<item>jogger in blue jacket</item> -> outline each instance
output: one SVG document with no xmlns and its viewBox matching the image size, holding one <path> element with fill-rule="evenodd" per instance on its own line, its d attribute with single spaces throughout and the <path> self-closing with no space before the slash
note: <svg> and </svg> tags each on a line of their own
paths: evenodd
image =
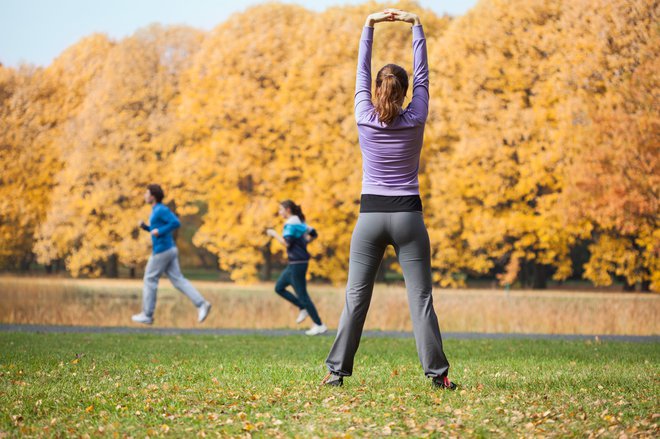
<svg viewBox="0 0 660 439">
<path fill-rule="evenodd" d="M 162 274 L 166 274 L 174 286 L 189 298 L 198 309 L 198 322 L 202 322 L 206 319 L 211 306 L 183 275 L 180 269 L 178 258 L 178 251 L 171 233 L 180 226 L 180 221 L 172 211 L 162 203 L 165 194 L 158 184 L 150 184 L 144 195 L 145 202 L 152 205 L 152 211 L 148 225 L 141 221 L 139 223 L 140 228 L 150 233 L 152 238 L 153 252 L 148 261 L 144 276 L 143 299 L 143 308 L 141 313 L 132 316 L 132 320 L 137 323 L 152 324 L 156 302 L 158 283 Z"/>
</svg>

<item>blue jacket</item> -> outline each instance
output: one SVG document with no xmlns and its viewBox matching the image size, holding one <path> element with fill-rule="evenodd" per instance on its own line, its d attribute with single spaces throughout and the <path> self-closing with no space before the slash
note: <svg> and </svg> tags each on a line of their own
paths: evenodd
<svg viewBox="0 0 660 439">
<path fill-rule="evenodd" d="M 142 227 L 145 230 L 150 232 L 155 229 L 158 229 L 158 236 L 151 235 L 153 247 L 153 254 L 158 254 L 170 249 L 175 246 L 174 240 L 171 233 L 180 226 L 180 222 L 176 215 L 166 206 L 160 203 L 156 203 L 153 207 L 149 222 L 150 222 L 150 225 L 143 224 Z"/>
<path fill-rule="evenodd" d="M 283 237 L 287 244 L 287 251 L 289 263 L 306 263 L 310 260 L 310 255 L 307 250 L 307 244 L 306 235 L 310 235 L 313 239 L 318 236 L 315 230 L 300 220 L 298 216 L 292 215 L 286 222 L 284 226 Z"/>
</svg>

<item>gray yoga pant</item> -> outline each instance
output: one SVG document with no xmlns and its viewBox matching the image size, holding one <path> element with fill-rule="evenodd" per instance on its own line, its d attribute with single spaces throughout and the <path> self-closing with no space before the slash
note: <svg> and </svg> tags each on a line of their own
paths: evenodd
<svg viewBox="0 0 660 439">
<path fill-rule="evenodd" d="M 387 213 L 360 213 L 351 239 L 348 279 L 346 291 L 346 302 L 341 316 L 335 341 L 326 360 L 326 364 L 330 372 L 343 376 L 352 375 L 355 354 L 358 348 L 373 290 L 375 278 L 387 245 L 393 245 L 404 275 L 417 350 L 425 375 L 429 377 L 446 376 L 450 367 L 443 351 L 442 341 L 437 318 L 433 306 L 430 242 L 423 218 L 422 212 L 399 212 Z"/>
</svg>

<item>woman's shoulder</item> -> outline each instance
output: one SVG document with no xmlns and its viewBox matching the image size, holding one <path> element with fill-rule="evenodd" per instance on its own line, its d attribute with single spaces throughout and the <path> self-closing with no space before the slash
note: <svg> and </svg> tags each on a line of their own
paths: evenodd
<svg viewBox="0 0 660 439">
<path fill-rule="evenodd" d="M 369 117 L 365 117 L 358 121 L 358 128 L 367 128 L 379 131 L 385 131 L 400 130 L 408 128 L 417 128 L 424 126 L 424 122 L 419 120 L 413 112 L 406 108 L 389 124 L 385 124 L 379 121 L 377 115 L 370 115 Z"/>
</svg>

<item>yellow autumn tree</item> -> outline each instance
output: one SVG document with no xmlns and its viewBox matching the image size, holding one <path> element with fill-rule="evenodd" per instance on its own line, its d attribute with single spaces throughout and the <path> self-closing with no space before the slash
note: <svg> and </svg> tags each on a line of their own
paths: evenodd
<svg viewBox="0 0 660 439">
<path fill-rule="evenodd" d="M 116 277 L 119 263 L 130 267 L 148 257 L 148 236 L 138 233 L 137 220 L 148 218 L 148 209 L 143 205 L 142 194 L 147 183 L 157 181 L 168 187 L 169 157 L 179 146 L 170 129 L 178 96 L 178 77 L 200 44 L 202 34 L 190 28 L 153 26 L 142 30 L 118 43 L 108 52 L 78 115 L 69 123 L 67 140 L 71 144 L 64 156 L 66 167 L 59 173 L 48 216 L 41 227 L 36 250 L 43 264 L 54 258 L 66 258 L 67 269 L 74 275 L 97 275 L 103 272 Z"/>
<path fill-rule="evenodd" d="M 56 85 L 49 82 L 42 69 L 23 67 L 16 70 L 0 66 L 0 267 L 11 269 L 26 268 L 33 259 L 32 249 L 33 241 L 32 236 L 48 205 L 49 193 L 52 177 L 59 167 L 58 157 L 51 153 L 49 139 L 52 124 L 57 123 L 57 116 L 53 117 L 51 97 L 56 93 Z"/>
<path fill-rule="evenodd" d="M 182 151 L 179 163 L 193 163 L 177 175 L 184 180 L 200 182 L 190 186 L 191 193 L 179 198 L 204 201 L 206 212 L 203 225 L 195 237 L 195 242 L 218 255 L 221 268 L 230 271 L 234 280 L 254 279 L 270 253 L 279 251 L 278 247 L 270 248 L 264 228 L 281 225 L 275 216 L 278 201 L 291 197 L 302 205 L 310 223 L 321 232 L 311 251 L 319 256 L 318 264 L 312 264 L 312 273 L 337 281 L 345 279 L 350 235 L 357 214 L 361 180 L 360 155 L 353 112 L 353 96 L 358 39 L 366 16 L 383 5 L 372 4 L 358 7 L 333 8 L 319 15 L 291 5 L 268 5 L 252 8 L 216 28 L 207 38 L 186 78 L 179 118 L 179 130 L 188 140 L 195 158 Z M 385 27 L 377 30 L 374 66 L 393 61 L 411 64 L 410 35 L 402 28 Z M 427 13 L 431 36 L 441 30 L 442 21 Z M 253 38 L 234 39 L 234 35 L 249 35 Z"/>
<path fill-rule="evenodd" d="M 637 66 L 644 51 L 642 41 L 658 41 L 650 32 L 657 17 L 657 5 L 648 2 L 604 1 L 595 6 L 589 1 L 561 2 L 494 0 L 480 2 L 473 10 L 453 23 L 435 54 L 441 74 L 432 95 L 442 100 L 442 108 L 432 114 L 428 133 L 432 137 L 431 148 L 438 152 L 431 161 L 431 232 L 438 278 L 444 285 L 460 285 L 466 274 L 490 274 L 506 263 L 508 281 L 532 277 L 530 286 L 543 286 L 549 267 L 558 281 L 573 273 L 570 250 L 597 235 L 584 275 L 600 284 L 610 279 L 609 271 L 628 276 L 629 281 L 642 281 L 652 275 L 653 258 L 640 257 L 639 245 L 645 246 L 648 256 L 657 252 L 649 237 L 658 229 L 654 224 L 625 238 L 620 229 L 609 233 L 595 232 L 599 221 L 611 214 L 606 207 L 588 203 L 580 205 L 565 196 L 586 169 L 598 130 L 610 130 L 602 117 L 590 114 L 608 94 L 620 92 L 626 72 Z M 646 188 L 654 183 L 653 170 L 648 167 L 637 174 L 637 183 Z M 582 215 L 569 215 L 570 207 L 581 209 Z M 601 150 L 611 150 L 616 144 L 600 145 Z M 616 179 L 615 174 L 602 177 Z"/>
<path fill-rule="evenodd" d="M 28 264 L 35 252 L 42 264 L 63 260 L 73 275 L 116 275 L 118 265 L 134 268 L 148 256 L 148 235 L 138 233 L 136 222 L 149 214 L 140 197 L 147 182 L 161 182 L 180 215 L 193 215 L 201 225 L 192 241 L 217 255 L 220 267 L 240 281 L 253 280 L 283 253 L 263 233 L 266 227 L 281 227 L 276 202 L 289 197 L 299 203 L 321 236 L 310 247 L 316 258 L 310 273 L 339 283 L 346 278 L 350 237 L 359 209 L 361 162 L 353 111 L 353 97 L 358 39 L 367 13 L 390 6 L 413 10 L 422 16 L 428 43 L 431 80 L 431 104 L 420 168 L 420 185 L 432 244 L 435 278 L 443 285 L 462 285 L 467 276 L 501 276 L 500 281 L 542 287 L 550 274 L 559 281 L 574 273 L 570 251 L 588 246 L 590 253 L 584 276 L 600 285 L 617 278 L 658 288 L 657 100 L 657 2 L 614 0 L 587 1 L 483 0 L 467 14 L 454 20 L 437 16 L 408 1 L 335 7 L 318 14 L 294 5 L 268 4 L 247 9 L 206 33 L 187 28 L 152 26 L 116 43 L 96 34 L 69 48 L 49 68 L 0 69 L 0 208 L 0 266 Z M 391 61 L 411 69 L 411 34 L 401 23 L 376 26 L 372 71 Z"/>
<path fill-rule="evenodd" d="M 63 154 L 69 147 L 69 142 L 64 140 L 70 133 L 69 122 L 79 111 L 91 80 L 99 69 L 99 60 L 103 59 L 110 46 L 108 39 L 100 35 L 92 35 L 64 52 L 47 69 L 24 67 L 17 70 L 0 68 L 2 79 L 2 111 L 0 135 L 3 146 L 0 150 L 0 161 L 2 180 L 0 184 L 1 213 L 0 230 L 1 266 L 16 267 L 20 264 L 25 269 L 34 259 L 34 235 L 38 230 L 48 211 L 56 176 L 64 165 Z"/>
<path fill-rule="evenodd" d="M 558 84 L 558 59 L 563 48 L 559 24 L 562 8 L 561 2 L 516 0 L 492 1 L 481 2 L 464 16 L 454 21 L 443 38 L 432 49 L 437 75 L 432 81 L 431 94 L 435 102 L 428 127 L 430 196 L 427 202 L 437 279 L 444 285 L 462 285 L 466 274 L 485 275 L 505 265 L 522 269 L 520 276 L 525 284 L 542 288 L 551 269 L 555 279 L 564 279 L 572 273 L 570 250 L 581 232 L 580 225 L 567 223 L 557 210 L 557 201 L 562 189 L 563 157 L 556 141 L 558 128 L 556 108 L 562 97 Z"/>
<path fill-rule="evenodd" d="M 599 285 L 610 285 L 616 275 L 632 288 L 639 282 L 644 289 L 660 290 L 660 165 L 659 70 L 660 34 L 657 25 L 660 14 L 660 5 L 656 2 L 622 1 L 573 2 L 566 8 L 566 21 L 573 24 L 567 36 L 572 43 L 564 55 L 575 62 L 563 64 L 565 82 L 572 97 L 565 107 L 567 126 L 563 131 L 571 164 L 568 168 L 565 199 L 567 215 L 576 221 L 589 221 L 590 258 L 585 267 L 585 277 Z"/>
</svg>

